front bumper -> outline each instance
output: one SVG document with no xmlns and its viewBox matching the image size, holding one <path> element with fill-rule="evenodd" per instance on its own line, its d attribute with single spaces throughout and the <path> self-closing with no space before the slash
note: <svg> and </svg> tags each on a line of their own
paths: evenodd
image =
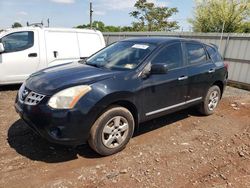
<svg viewBox="0 0 250 188">
<path fill-rule="evenodd" d="M 33 106 L 27 105 L 19 101 L 17 96 L 15 105 L 15 109 L 20 116 L 33 130 L 44 138 L 51 142 L 59 144 L 68 145 L 72 145 L 74 146 L 84 144 L 88 140 L 91 127 L 93 123 L 93 119 L 91 119 L 91 114 L 83 112 L 77 109 L 65 110 L 56 110 L 52 109 L 47 105 L 46 98 L 42 102 L 37 105 Z"/>
</svg>

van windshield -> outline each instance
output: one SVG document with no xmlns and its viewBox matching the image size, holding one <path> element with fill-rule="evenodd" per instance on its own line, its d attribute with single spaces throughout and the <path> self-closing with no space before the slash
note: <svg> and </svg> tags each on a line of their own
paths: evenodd
<svg viewBox="0 0 250 188">
<path fill-rule="evenodd" d="M 118 42 L 113 44 L 102 50 L 88 59 L 87 58 L 86 64 L 89 65 L 98 67 L 102 67 L 110 69 L 126 70 L 135 68 L 142 62 L 144 58 L 150 54 L 156 47 L 155 45 L 146 43 L 140 43 L 128 41 L 121 41 L 123 42 Z"/>
</svg>

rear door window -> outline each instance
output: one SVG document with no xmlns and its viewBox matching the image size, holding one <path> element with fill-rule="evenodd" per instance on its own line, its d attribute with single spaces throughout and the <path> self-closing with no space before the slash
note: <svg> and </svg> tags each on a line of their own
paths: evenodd
<svg viewBox="0 0 250 188">
<path fill-rule="evenodd" d="M 172 69 L 177 68 L 182 66 L 183 59 L 181 43 L 177 43 L 166 47 L 161 51 L 157 54 L 151 62 L 152 64 L 161 63 L 167 64 L 169 69 Z"/>
<path fill-rule="evenodd" d="M 207 61 L 207 56 L 205 50 L 201 44 L 195 43 L 186 43 L 186 47 L 187 53 L 188 63 L 192 65 L 195 64 L 199 64 L 203 63 Z"/>
<path fill-rule="evenodd" d="M 23 32 L 18 32 L 10 34 L 2 38 L 0 42 L 3 43 L 5 50 L 5 52 L 13 52 L 25 50 L 32 47 L 34 44 L 34 33 L 30 31 L 27 31 Z"/>
<path fill-rule="evenodd" d="M 217 50 L 210 46 L 206 46 L 206 49 L 209 55 L 213 62 L 223 61 L 222 60 L 222 58 Z"/>
</svg>

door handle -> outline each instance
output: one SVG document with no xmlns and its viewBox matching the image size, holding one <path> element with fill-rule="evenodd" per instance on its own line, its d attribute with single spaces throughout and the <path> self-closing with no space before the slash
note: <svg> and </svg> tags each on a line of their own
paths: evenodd
<svg viewBox="0 0 250 188">
<path fill-rule="evenodd" d="M 211 69 L 207 72 L 210 73 L 214 73 L 215 71 L 215 69 Z"/>
<path fill-rule="evenodd" d="M 58 54 L 58 51 L 53 51 L 54 57 L 55 58 L 57 58 Z"/>
<path fill-rule="evenodd" d="M 177 79 L 180 81 L 188 79 L 188 76 L 182 76 Z"/>
<path fill-rule="evenodd" d="M 37 57 L 37 53 L 31 53 L 27 55 L 29 56 L 27 57 Z"/>
</svg>

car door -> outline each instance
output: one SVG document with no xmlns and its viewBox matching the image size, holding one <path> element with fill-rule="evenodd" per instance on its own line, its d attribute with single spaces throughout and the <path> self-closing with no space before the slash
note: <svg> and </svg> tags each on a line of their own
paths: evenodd
<svg viewBox="0 0 250 188">
<path fill-rule="evenodd" d="M 186 42 L 185 45 L 185 50 L 187 59 L 188 81 L 189 86 L 188 95 L 188 100 L 198 100 L 204 98 L 205 95 L 212 83 L 215 70 L 216 67 L 212 60 L 209 57 L 203 45 L 203 44 L 196 42 Z"/>
<path fill-rule="evenodd" d="M 1 82 L 6 83 L 19 83 L 23 81 L 32 73 L 36 71 L 39 63 L 39 48 L 37 40 L 38 40 L 38 33 L 31 31 L 20 31 L 22 32 L 17 32 L 9 34 L 3 37 L 0 41 L 3 45 L 5 49 L 3 53 L 0 54 L 0 78 Z"/>
<path fill-rule="evenodd" d="M 145 119 L 151 119 L 151 118 L 165 114 L 170 111 L 174 110 L 181 107 L 185 104 L 185 97 L 187 94 L 187 70 L 184 66 L 182 46 L 181 42 L 178 42 L 165 47 L 157 54 L 150 60 L 151 64 L 156 64 L 163 63 L 167 64 L 168 68 L 168 72 L 165 74 L 151 74 L 143 81 L 144 93 L 143 102 L 143 106 L 145 117 Z"/>
</svg>

